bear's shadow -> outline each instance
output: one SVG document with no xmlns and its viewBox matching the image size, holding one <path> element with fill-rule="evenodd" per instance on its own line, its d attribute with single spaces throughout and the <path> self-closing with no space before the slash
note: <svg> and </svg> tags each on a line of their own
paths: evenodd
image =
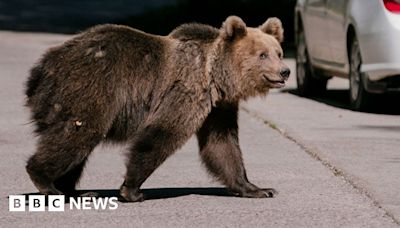
<svg viewBox="0 0 400 228">
<path fill-rule="evenodd" d="M 204 187 L 202 188 L 198 187 L 196 188 L 153 188 L 141 189 L 141 191 L 144 195 L 145 200 L 165 199 L 178 197 L 190 195 L 218 196 L 223 197 L 234 197 L 234 195 L 225 188 L 221 187 Z M 91 189 L 89 190 L 78 190 L 76 194 L 81 195 L 87 193 L 92 193 L 92 192 L 97 194 L 96 198 L 117 197 L 120 199 L 119 190 L 117 189 Z M 30 195 L 38 195 L 41 193 L 28 193 L 22 194 L 27 197 Z M 68 199 L 66 199 L 66 203 L 68 203 Z"/>
</svg>

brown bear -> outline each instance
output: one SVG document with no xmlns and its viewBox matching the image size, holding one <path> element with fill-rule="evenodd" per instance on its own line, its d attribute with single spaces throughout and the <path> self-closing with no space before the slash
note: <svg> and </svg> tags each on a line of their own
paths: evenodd
<svg viewBox="0 0 400 228">
<path fill-rule="evenodd" d="M 244 197 L 272 197 L 275 191 L 271 189 L 261 189 L 248 181 L 238 140 L 238 102 L 253 96 L 266 94 L 270 88 L 282 88 L 291 71 L 282 61 L 283 54 L 280 44 L 283 39 L 283 31 L 280 19 L 270 18 L 258 28 L 247 27 L 239 17 L 229 16 L 219 29 L 204 24 L 183 24 L 166 36 L 152 35 L 126 26 L 114 25 L 104 25 L 96 26 L 57 47 L 51 48 L 31 71 L 26 90 L 27 105 L 31 110 L 39 138 L 36 152 L 29 160 L 26 167 L 31 179 L 41 194 L 75 194 L 75 188 L 90 153 L 101 142 L 128 142 L 130 146 L 125 179 L 120 189 L 120 195 L 127 201 L 140 201 L 145 199 L 139 188 L 143 183 L 163 161 L 186 142 L 192 135 L 197 134 L 202 159 L 209 172 L 224 184 L 236 195 Z"/>
</svg>

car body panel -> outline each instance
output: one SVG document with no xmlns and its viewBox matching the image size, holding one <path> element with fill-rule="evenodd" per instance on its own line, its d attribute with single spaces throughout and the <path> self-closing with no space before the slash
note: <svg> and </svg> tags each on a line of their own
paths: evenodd
<svg viewBox="0 0 400 228">
<path fill-rule="evenodd" d="M 355 0 L 352 11 L 356 22 L 358 22 L 357 27 L 360 44 L 361 52 L 363 59 L 363 64 L 360 71 L 367 73 L 370 80 L 375 81 L 383 79 L 389 76 L 400 75 L 400 14 L 395 14 L 388 11 L 385 8 L 382 1 L 371 1 Z M 367 17 L 356 9 L 362 5 L 367 5 L 370 9 L 374 16 Z"/>
<path fill-rule="evenodd" d="M 348 25 L 347 16 L 347 0 L 327 0 L 327 6 L 326 4 L 327 12 L 327 21 L 329 40 L 328 38 L 329 43 L 328 43 L 331 54 L 331 61 L 337 63 L 341 68 L 345 67 L 348 59 L 346 41 L 347 37 L 347 23 Z"/>
<path fill-rule="evenodd" d="M 302 20 L 306 38 L 306 42 L 309 52 L 311 64 L 315 67 L 323 70 L 329 72 L 330 76 L 340 76 L 349 77 L 348 40 L 349 31 L 352 27 L 360 45 L 360 50 L 363 62 L 360 71 L 363 72 L 370 81 L 378 81 L 388 77 L 400 75 L 400 14 L 391 13 L 385 8 L 382 0 L 298 0 L 295 8 L 296 28 L 297 32 L 299 20 Z M 311 2 L 311 9 L 318 3 L 320 12 L 324 12 L 322 21 L 319 23 L 306 18 L 310 18 L 308 9 Z M 324 35 L 314 35 L 318 34 L 317 30 Z"/>
<path fill-rule="evenodd" d="M 309 40 L 313 40 L 315 42 L 310 42 L 307 46 L 311 55 L 315 59 L 326 60 L 330 59 L 330 53 L 329 46 L 325 45 L 328 38 L 328 28 L 324 25 L 326 25 L 326 8 L 325 6 L 326 0 L 308 0 L 308 7 L 304 9 L 305 13 L 303 19 L 304 23 L 308 25 L 308 29 L 305 31 L 305 35 Z"/>
</svg>

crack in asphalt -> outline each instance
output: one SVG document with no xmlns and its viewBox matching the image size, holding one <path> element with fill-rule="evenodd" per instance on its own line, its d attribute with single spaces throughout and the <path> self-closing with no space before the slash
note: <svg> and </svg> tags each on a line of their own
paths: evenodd
<svg viewBox="0 0 400 228">
<path fill-rule="evenodd" d="M 312 146 L 308 146 L 299 139 L 294 136 L 278 126 L 272 121 L 262 117 L 246 108 L 242 106 L 239 108 L 250 116 L 266 125 L 276 131 L 281 135 L 291 141 L 297 145 L 305 152 L 310 156 L 317 161 L 321 163 L 330 170 L 332 171 L 335 176 L 339 177 L 347 183 L 354 189 L 359 193 L 363 195 L 370 200 L 374 206 L 383 211 L 385 216 L 389 217 L 395 224 L 400 225 L 400 221 L 396 217 L 383 207 L 380 204 L 367 190 L 363 188 L 358 186 L 349 176 L 345 174 L 345 172 L 341 170 L 319 155 L 318 149 Z"/>
</svg>

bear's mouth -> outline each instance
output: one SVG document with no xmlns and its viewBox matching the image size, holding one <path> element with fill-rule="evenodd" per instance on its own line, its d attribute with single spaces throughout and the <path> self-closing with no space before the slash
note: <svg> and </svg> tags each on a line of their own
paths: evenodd
<svg viewBox="0 0 400 228">
<path fill-rule="evenodd" d="M 273 80 L 269 79 L 264 73 L 263 78 L 274 88 L 281 88 L 285 86 L 285 81 L 284 79 L 278 80 Z"/>
</svg>

